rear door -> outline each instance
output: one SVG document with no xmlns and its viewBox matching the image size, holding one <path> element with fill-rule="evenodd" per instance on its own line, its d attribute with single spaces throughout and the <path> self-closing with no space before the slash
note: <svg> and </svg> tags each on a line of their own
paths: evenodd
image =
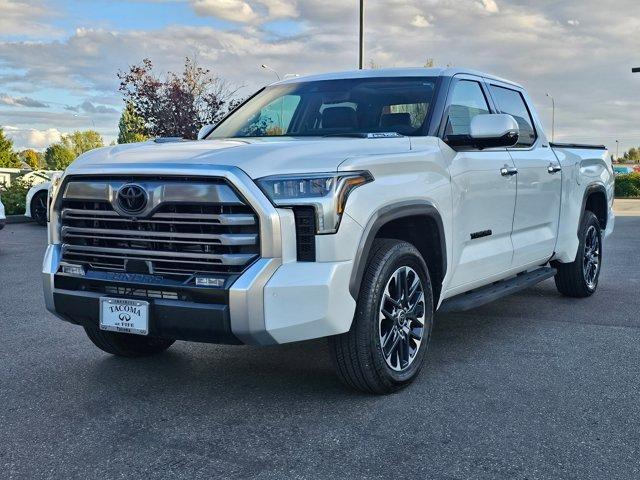
<svg viewBox="0 0 640 480">
<path fill-rule="evenodd" d="M 443 152 L 451 156 L 450 169 L 453 204 L 453 251 L 452 274 L 450 287 L 461 291 L 474 287 L 484 279 L 500 275 L 511 267 L 513 249 L 511 241 L 511 232 L 516 199 L 516 176 L 504 172 L 514 170 L 514 163 L 505 148 L 486 149 L 460 148 L 455 151 L 445 146 Z M 482 80 L 473 76 L 455 76 L 449 88 L 442 135 L 445 144 L 449 135 L 469 135 L 471 119 L 478 115 L 491 113 L 486 86 Z"/>
<path fill-rule="evenodd" d="M 512 239 L 514 251 L 513 267 L 522 267 L 545 261 L 553 255 L 557 236 L 561 197 L 561 173 L 559 163 L 540 129 L 535 127 L 540 124 L 535 120 L 535 116 L 529 107 L 523 91 L 508 84 L 503 84 L 489 80 L 489 89 L 497 110 L 501 113 L 512 115 L 519 124 L 520 134 L 517 146 L 507 149 L 517 169 L 517 198 L 513 226 Z"/>
</svg>

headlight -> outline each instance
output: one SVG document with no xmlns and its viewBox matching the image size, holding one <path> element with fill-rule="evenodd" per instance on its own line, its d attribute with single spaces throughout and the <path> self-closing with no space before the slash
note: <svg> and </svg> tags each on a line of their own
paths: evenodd
<svg viewBox="0 0 640 480">
<path fill-rule="evenodd" d="M 317 220 L 317 233 L 321 234 L 336 233 L 349 193 L 359 186 L 373 181 L 372 175 L 366 171 L 356 172 L 281 175 L 265 177 L 257 180 L 257 184 L 275 205 L 281 207 L 303 205 L 310 205 L 315 207 Z"/>
</svg>

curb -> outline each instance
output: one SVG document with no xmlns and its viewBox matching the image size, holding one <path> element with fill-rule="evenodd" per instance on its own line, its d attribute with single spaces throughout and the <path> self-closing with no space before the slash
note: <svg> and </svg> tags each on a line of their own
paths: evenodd
<svg viewBox="0 0 640 480">
<path fill-rule="evenodd" d="M 8 224 L 27 223 L 33 221 L 29 218 L 23 215 L 7 215 L 6 218 L 6 223 Z"/>
</svg>

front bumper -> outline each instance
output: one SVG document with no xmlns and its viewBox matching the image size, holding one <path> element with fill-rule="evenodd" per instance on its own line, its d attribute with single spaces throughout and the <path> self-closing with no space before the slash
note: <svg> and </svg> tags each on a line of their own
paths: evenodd
<svg viewBox="0 0 640 480">
<path fill-rule="evenodd" d="M 324 262 L 294 262 L 282 263 L 280 259 L 260 259 L 242 274 L 228 290 L 220 290 L 189 287 L 172 289 L 179 299 L 141 298 L 150 302 L 150 335 L 181 340 L 230 344 L 253 344 L 264 345 L 285 343 L 329 336 L 346 332 L 350 327 L 355 309 L 355 302 L 348 290 L 352 261 Z M 60 273 L 60 245 L 49 245 L 43 264 L 43 285 L 47 309 L 62 319 L 76 324 L 97 326 L 99 322 L 99 300 L 102 296 L 131 298 L 127 296 L 98 291 L 105 286 L 135 289 L 144 288 L 151 290 L 163 289 L 161 285 L 120 282 L 72 276 Z"/>
</svg>

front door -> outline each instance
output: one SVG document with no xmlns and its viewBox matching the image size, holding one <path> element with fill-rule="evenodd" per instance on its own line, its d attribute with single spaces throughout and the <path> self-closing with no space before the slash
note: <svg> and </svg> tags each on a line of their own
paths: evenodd
<svg viewBox="0 0 640 480">
<path fill-rule="evenodd" d="M 544 138 L 539 138 L 532 115 L 521 92 L 513 88 L 492 84 L 488 87 L 499 112 L 512 115 L 519 124 L 520 133 L 518 143 L 514 148 L 508 149 L 517 170 L 517 198 L 512 237 L 514 252 L 513 267 L 522 267 L 545 262 L 553 255 L 557 235 L 561 197 L 561 174 L 558 161 Z"/>
<path fill-rule="evenodd" d="M 453 258 L 450 288 L 464 290 L 466 286 L 473 288 L 484 279 L 501 274 L 511 267 L 513 251 L 511 236 L 516 197 L 517 180 L 514 171 L 515 166 L 508 152 L 503 148 L 479 150 L 469 149 L 455 152 L 446 147 L 442 147 L 453 156 L 450 165 L 453 205 Z M 470 78 L 455 78 L 450 90 L 445 136 L 469 134 L 471 119 L 477 115 L 491 113 L 481 81 Z"/>
</svg>

